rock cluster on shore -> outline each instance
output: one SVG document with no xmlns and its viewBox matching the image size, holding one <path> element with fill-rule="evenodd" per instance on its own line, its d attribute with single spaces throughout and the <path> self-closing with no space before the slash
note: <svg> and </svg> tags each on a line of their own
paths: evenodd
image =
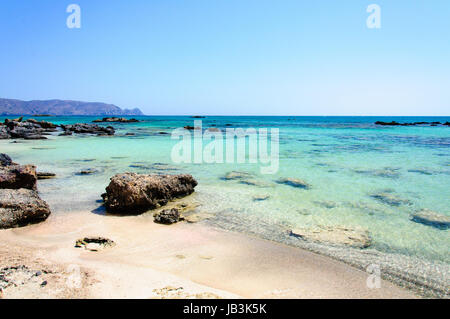
<svg viewBox="0 0 450 319">
<path fill-rule="evenodd" d="M 37 187 L 37 177 L 35 165 L 19 165 L 13 162 L 9 156 L 5 154 L 0 154 L 0 229 L 10 228 L 24 226 L 28 224 L 43 221 L 51 214 L 50 209 L 46 202 L 41 199 L 36 191 Z"/>
<path fill-rule="evenodd" d="M 34 119 L 28 119 L 24 121 L 22 117 L 13 120 L 7 119 L 2 123 L 0 123 L 0 139 L 19 139 L 34 140 L 47 139 L 46 135 L 49 135 L 62 129 L 63 132 L 58 135 L 63 136 L 72 135 L 73 133 L 80 134 L 91 134 L 99 136 L 110 136 L 115 134 L 115 130 L 112 126 L 104 127 L 93 124 L 79 123 L 71 125 L 58 125 L 45 121 L 38 121 Z"/>
<path fill-rule="evenodd" d="M 42 139 L 46 139 L 45 135 L 47 135 L 57 130 L 57 126 L 52 123 L 44 121 L 38 121 L 33 119 L 29 119 L 24 122 L 22 117 L 12 120 L 6 119 L 4 123 L 0 123 L 0 139 L 17 139 L 21 138 L 31 140 Z"/>
<path fill-rule="evenodd" d="M 166 205 L 171 200 L 189 195 L 194 192 L 194 188 L 197 186 L 197 182 L 192 176 L 187 174 L 173 175 L 153 175 L 130 173 L 118 174 L 112 177 L 109 185 L 106 189 L 106 193 L 102 195 L 108 212 L 128 214 L 137 214 Z"/>
</svg>

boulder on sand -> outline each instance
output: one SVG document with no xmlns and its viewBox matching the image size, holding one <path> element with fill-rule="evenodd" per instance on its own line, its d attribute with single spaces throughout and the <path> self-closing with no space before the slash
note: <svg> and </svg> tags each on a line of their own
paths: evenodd
<svg viewBox="0 0 450 319">
<path fill-rule="evenodd" d="M 40 222 L 46 220 L 51 213 L 49 207 L 46 202 L 42 200 L 34 190 L 22 189 L 0 189 L 0 229 L 4 229 L 18 227 L 28 225 L 28 224 Z"/>
<path fill-rule="evenodd" d="M 13 164 L 6 166 L 0 166 L 0 188 L 5 189 L 18 189 L 23 188 L 28 189 L 35 190 L 37 181 L 36 167 L 32 165 L 22 165 Z"/>
<path fill-rule="evenodd" d="M 115 213 L 137 214 L 166 205 L 170 200 L 183 197 L 189 195 L 194 192 L 194 188 L 197 186 L 197 182 L 192 176 L 187 174 L 173 175 L 153 175 L 130 173 L 118 174 L 112 177 L 109 185 L 106 189 L 106 193 L 102 195 L 107 211 Z"/>
<path fill-rule="evenodd" d="M 185 219 L 183 217 L 180 213 L 177 208 L 171 208 L 173 209 L 168 210 L 170 209 L 163 210 L 160 212 L 154 215 L 154 219 L 155 223 L 163 224 L 168 225 L 176 223 Z"/>
</svg>

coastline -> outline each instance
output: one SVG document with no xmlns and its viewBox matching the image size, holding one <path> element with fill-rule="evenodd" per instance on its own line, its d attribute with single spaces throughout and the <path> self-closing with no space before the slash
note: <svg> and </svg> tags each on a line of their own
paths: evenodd
<svg viewBox="0 0 450 319">
<path fill-rule="evenodd" d="M 418 298 L 413 292 L 382 280 L 380 289 L 368 289 L 366 283 L 368 274 L 344 263 L 301 249 L 237 233 L 221 230 L 205 225 L 184 223 L 168 226 L 154 224 L 150 214 L 130 217 L 117 217 L 97 215 L 90 212 L 80 212 L 64 216 L 54 215 L 45 223 L 0 232 L 0 252 L 2 256 L 0 267 L 25 265 L 31 267 L 39 260 L 46 265 L 58 269 L 64 273 L 72 266 L 79 266 L 83 273 L 82 288 L 69 289 L 63 280 L 67 275 L 62 276 L 57 286 L 60 291 L 66 291 L 58 297 L 66 298 L 75 296 L 79 298 L 389 298 Z M 113 239 L 118 245 L 101 251 L 95 252 L 74 248 L 75 241 L 84 236 L 102 236 Z M 41 293 L 35 297 L 52 297 L 46 287 L 39 287 Z M 20 298 L 32 295 L 34 290 L 30 289 L 21 292 Z M 4 297 L 9 298 L 6 290 Z"/>
</svg>

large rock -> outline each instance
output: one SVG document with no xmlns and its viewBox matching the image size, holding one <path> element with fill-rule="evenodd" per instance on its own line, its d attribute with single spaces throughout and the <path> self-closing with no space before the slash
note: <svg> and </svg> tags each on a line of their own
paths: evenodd
<svg viewBox="0 0 450 319">
<path fill-rule="evenodd" d="M 369 233 L 367 230 L 350 228 L 341 226 L 318 226 L 318 227 L 307 229 L 295 229 L 291 230 L 290 235 L 307 241 L 348 246 L 356 248 L 366 248 L 370 246 L 372 241 Z"/>
<path fill-rule="evenodd" d="M 0 139 L 10 139 L 8 138 L 17 139 L 47 139 L 43 135 L 52 132 L 56 131 L 57 125 L 49 122 L 43 121 L 38 121 L 31 119 L 23 121 L 23 117 L 19 117 L 21 118 L 11 120 L 6 118 L 4 122 L 0 127 Z"/>
<path fill-rule="evenodd" d="M 417 223 L 420 223 L 425 225 L 434 227 L 441 230 L 447 230 L 450 226 L 450 217 L 438 213 L 427 209 L 423 209 L 411 215 L 411 220 Z"/>
<path fill-rule="evenodd" d="M 35 190 L 37 181 L 36 167 L 32 165 L 21 165 L 13 164 L 6 166 L 0 166 L 0 189 L 18 189 L 23 188 L 28 189 Z"/>
<path fill-rule="evenodd" d="M 61 125 L 61 126 L 65 132 L 70 132 L 78 134 L 85 134 L 106 135 L 112 135 L 116 134 L 114 128 L 110 126 L 106 127 L 99 126 L 94 124 L 78 123 L 77 124 L 69 125 Z"/>
<path fill-rule="evenodd" d="M 184 197 L 194 192 L 194 188 L 197 186 L 197 182 L 192 176 L 187 174 L 181 175 L 150 175 L 131 173 L 124 173 L 113 176 L 109 185 L 106 189 L 106 193 L 102 195 L 105 202 L 106 209 L 110 212 L 117 212 L 131 214 L 136 214 L 165 205 L 172 199 Z"/>
<path fill-rule="evenodd" d="M 46 220 L 51 213 L 49 207 L 46 202 L 40 199 L 36 191 L 25 189 L 0 189 L 0 229 L 4 229 L 18 227 L 28 225 L 28 224 L 40 222 Z"/>
</svg>

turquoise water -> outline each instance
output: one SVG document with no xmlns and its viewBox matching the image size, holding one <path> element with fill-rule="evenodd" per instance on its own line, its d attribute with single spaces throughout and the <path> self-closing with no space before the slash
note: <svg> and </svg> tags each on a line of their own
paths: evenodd
<svg viewBox="0 0 450 319">
<path fill-rule="evenodd" d="M 406 122 L 429 121 L 450 121 L 449 117 L 400 118 L 362 117 L 208 117 L 203 119 L 203 128 L 212 127 L 225 128 L 228 123 L 233 127 L 280 128 L 280 158 L 279 171 L 274 175 L 261 175 L 259 164 L 176 164 L 171 161 L 171 149 L 178 142 L 159 132 L 171 133 L 172 129 L 194 124 L 194 119 L 187 117 L 137 117 L 145 122 L 125 124 L 111 124 L 117 129 L 115 137 L 74 136 L 70 137 L 50 136 L 48 141 L 0 141 L 0 151 L 11 155 L 16 162 L 37 164 L 39 170 L 57 173 L 59 178 L 40 182 L 39 190 L 52 207 L 54 214 L 64 214 L 87 209 L 94 211 L 100 206 L 99 199 L 112 175 L 126 171 L 145 173 L 190 173 L 200 182 L 195 197 L 202 205 L 201 210 L 216 214 L 217 225 L 225 228 L 242 220 L 247 230 L 257 234 L 262 221 L 268 225 L 283 225 L 289 228 L 323 225 L 341 225 L 368 229 L 373 239 L 373 248 L 381 252 L 410 256 L 430 261 L 450 262 L 450 239 L 448 231 L 413 222 L 409 214 L 421 209 L 428 209 L 450 217 L 450 127 L 378 127 L 373 124 L 376 120 Z M 309 190 L 277 184 L 276 180 L 283 177 L 300 178 L 312 186 Z M 249 172 L 255 185 L 242 184 L 239 180 L 223 180 L 229 171 Z M 382 192 L 405 200 L 400 206 L 392 206 L 374 199 L 371 195 Z M 53 117 L 41 119 L 59 123 L 91 122 L 95 117 Z M 99 171 L 92 175 L 80 176 L 75 173 L 90 167 Z M 254 201 L 253 196 L 270 196 L 266 201 Z M 130 132 L 136 135 L 125 136 Z"/>
</svg>

